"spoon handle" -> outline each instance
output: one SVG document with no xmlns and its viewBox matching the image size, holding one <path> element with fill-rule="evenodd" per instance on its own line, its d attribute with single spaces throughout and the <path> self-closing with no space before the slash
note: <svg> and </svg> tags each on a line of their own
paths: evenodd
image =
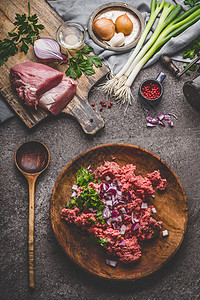
<svg viewBox="0 0 200 300">
<path fill-rule="evenodd" d="M 34 219 L 35 201 L 35 184 L 37 177 L 29 177 L 28 181 L 29 183 L 29 224 L 28 243 L 29 261 L 29 285 L 32 289 L 33 288 L 35 287 L 34 272 Z"/>
</svg>

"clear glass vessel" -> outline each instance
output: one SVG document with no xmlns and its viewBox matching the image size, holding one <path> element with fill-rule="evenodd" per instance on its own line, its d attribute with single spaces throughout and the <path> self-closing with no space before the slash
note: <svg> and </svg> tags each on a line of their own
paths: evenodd
<svg viewBox="0 0 200 300">
<path fill-rule="evenodd" d="M 79 23 L 70 21 L 67 21 L 58 27 L 56 34 L 56 38 L 58 42 L 63 48 L 68 49 L 76 49 L 82 46 L 85 40 L 85 30 L 83 26 Z"/>
</svg>

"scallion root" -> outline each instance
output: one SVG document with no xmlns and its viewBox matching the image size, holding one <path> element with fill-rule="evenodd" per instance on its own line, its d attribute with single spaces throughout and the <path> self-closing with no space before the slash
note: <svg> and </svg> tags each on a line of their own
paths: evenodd
<svg viewBox="0 0 200 300">
<path fill-rule="evenodd" d="M 113 92 L 117 83 L 118 79 L 114 76 L 112 76 L 106 83 L 102 84 L 101 88 L 106 95 L 110 97 L 113 95 Z"/>
<path fill-rule="evenodd" d="M 126 85 L 123 86 L 114 92 L 114 97 L 115 97 L 117 101 L 121 102 L 121 104 L 123 104 L 127 102 L 127 105 L 132 105 L 132 100 L 131 102 L 132 95 L 130 87 Z"/>
</svg>

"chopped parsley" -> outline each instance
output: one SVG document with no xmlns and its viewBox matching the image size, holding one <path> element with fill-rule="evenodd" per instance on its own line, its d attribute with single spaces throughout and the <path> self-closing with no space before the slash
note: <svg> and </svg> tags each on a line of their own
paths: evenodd
<svg viewBox="0 0 200 300">
<path fill-rule="evenodd" d="M 100 238 L 93 235 L 90 235 L 91 240 L 96 244 L 96 243 L 101 246 L 104 247 L 108 242 L 109 241 L 105 238 L 100 239 Z"/>
<path fill-rule="evenodd" d="M 90 182 L 95 182 L 94 175 L 94 174 L 89 172 L 89 170 L 83 167 L 81 167 L 81 169 L 77 171 L 76 175 L 77 181 L 76 180 L 77 185 L 82 186 L 80 187 L 84 187 L 86 188 Z"/>
</svg>

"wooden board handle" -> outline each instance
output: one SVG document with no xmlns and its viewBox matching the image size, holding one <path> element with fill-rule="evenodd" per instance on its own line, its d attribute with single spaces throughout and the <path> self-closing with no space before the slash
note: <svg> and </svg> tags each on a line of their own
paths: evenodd
<svg viewBox="0 0 200 300">
<path fill-rule="evenodd" d="M 28 244 L 29 262 L 29 287 L 33 288 L 35 287 L 34 272 L 34 213 L 35 207 L 34 209 L 35 203 L 35 185 L 36 177 L 31 177 L 33 178 L 28 178 L 29 188 L 29 225 L 28 240 Z"/>
<path fill-rule="evenodd" d="M 67 107 L 62 110 L 62 112 L 69 114 L 76 118 L 79 123 L 86 134 L 92 135 L 94 134 L 104 127 L 104 121 L 101 116 L 98 116 L 91 107 L 88 102 L 76 96 L 77 97 L 79 101 L 70 102 L 67 106 Z"/>
</svg>

